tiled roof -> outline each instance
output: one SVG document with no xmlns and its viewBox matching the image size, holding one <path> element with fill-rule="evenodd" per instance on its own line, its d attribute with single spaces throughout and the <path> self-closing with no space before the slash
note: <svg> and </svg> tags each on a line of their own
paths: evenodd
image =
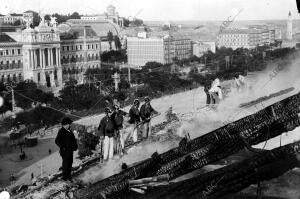
<svg viewBox="0 0 300 199">
<path fill-rule="evenodd" d="M 23 16 L 23 14 L 11 13 L 13 14 L 9 14 L 12 16 Z"/>
<path fill-rule="evenodd" d="M 121 31 L 119 26 L 116 24 L 114 24 L 104 20 L 98 21 L 86 21 L 78 19 L 76 20 L 69 20 L 67 21 L 71 24 L 75 24 L 88 25 L 92 27 L 92 28 L 96 33 L 99 37 L 103 37 L 107 36 L 108 31 L 110 31 L 114 34 L 112 35 L 116 35 Z"/>
<path fill-rule="evenodd" d="M 92 28 L 91 26 L 86 26 L 79 24 L 64 24 L 64 26 L 66 25 L 70 27 L 70 29 L 66 32 L 61 33 L 60 35 L 62 40 L 77 39 L 81 37 L 84 37 L 84 27 L 86 30 L 86 34 L 87 38 L 96 38 L 98 37 L 96 33 Z"/>
<path fill-rule="evenodd" d="M 1 33 L 0 36 L 0 41 L 1 43 L 16 42 L 14 39 L 5 33 Z"/>
</svg>

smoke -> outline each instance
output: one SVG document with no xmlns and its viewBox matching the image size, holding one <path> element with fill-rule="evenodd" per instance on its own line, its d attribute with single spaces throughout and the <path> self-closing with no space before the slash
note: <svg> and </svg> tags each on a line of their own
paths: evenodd
<svg viewBox="0 0 300 199">
<path fill-rule="evenodd" d="M 253 112 L 264 107 L 259 105 L 257 108 L 242 109 L 238 106 L 243 103 L 249 102 L 258 98 L 272 94 L 288 88 L 293 87 L 299 92 L 300 88 L 300 56 L 297 52 L 284 59 L 270 62 L 264 71 L 259 71 L 250 73 L 245 77 L 246 89 L 242 90 L 239 90 L 233 87 L 234 83 L 234 79 L 221 83 L 221 85 L 231 85 L 230 92 L 226 98 L 214 109 L 209 108 L 205 108 L 198 110 L 186 121 L 184 121 L 178 131 L 179 136 L 183 136 L 188 132 L 192 138 L 200 136 L 224 125 L 239 119 L 253 113 Z"/>
</svg>

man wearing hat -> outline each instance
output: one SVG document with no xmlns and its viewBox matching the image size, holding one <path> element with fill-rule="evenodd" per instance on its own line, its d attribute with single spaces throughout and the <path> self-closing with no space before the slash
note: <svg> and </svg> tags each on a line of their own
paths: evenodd
<svg viewBox="0 0 300 199">
<path fill-rule="evenodd" d="M 98 128 L 100 137 L 104 136 L 104 146 L 103 159 L 106 160 L 109 158 L 110 160 L 113 156 L 114 152 L 114 126 L 113 121 L 110 115 L 111 114 L 111 110 L 107 107 L 103 110 L 105 111 L 105 115 L 101 120 Z"/>
<path fill-rule="evenodd" d="M 137 126 L 140 121 L 140 110 L 139 112 L 140 101 L 137 99 L 135 99 L 133 104 L 129 111 L 129 116 L 130 118 L 128 122 L 131 124 L 132 128 L 132 134 L 133 142 L 137 142 L 138 136 L 137 134 L 138 130 L 138 126 Z"/>
<path fill-rule="evenodd" d="M 55 142 L 59 147 L 60 148 L 59 152 L 62 158 L 62 170 L 63 180 L 71 180 L 71 172 L 73 160 L 73 152 L 77 150 L 78 147 L 76 138 L 70 128 L 71 125 L 73 121 L 70 118 L 66 117 L 67 118 L 63 118 L 62 123 L 61 121 L 62 126 L 57 135 Z"/>
<path fill-rule="evenodd" d="M 150 103 L 150 99 L 149 97 L 145 97 L 145 103 L 141 106 L 140 111 L 140 115 L 142 120 L 143 126 L 143 138 L 147 138 L 151 133 L 151 116 L 155 115 L 153 114 L 158 114 L 158 112 L 152 108 L 151 104 Z"/>
<path fill-rule="evenodd" d="M 113 105 L 114 110 L 111 116 L 114 126 L 115 131 L 116 147 L 116 152 L 121 154 L 122 156 L 124 152 L 124 139 L 123 139 L 125 135 L 123 134 L 125 133 L 123 128 L 124 116 L 126 116 L 129 114 L 122 110 L 120 110 L 120 103 L 116 102 L 115 101 L 114 107 Z"/>
</svg>

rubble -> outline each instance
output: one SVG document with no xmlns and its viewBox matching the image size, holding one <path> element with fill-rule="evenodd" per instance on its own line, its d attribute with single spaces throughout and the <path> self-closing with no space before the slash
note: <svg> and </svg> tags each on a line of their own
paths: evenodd
<svg viewBox="0 0 300 199">
<path fill-rule="evenodd" d="M 169 174 L 171 178 L 177 177 L 201 167 L 211 162 L 219 160 L 232 154 L 246 147 L 245 140 L 251 145 L 257 144 L 264 141 L 277 136 L 284 132 L 290 131 L 300 125 L 298 114 L 300 111 L 300 93 L 292 96 L 263 109 L 254 114 L 238 120 L 188 142 L 188 147 L 178 147 L 159 155 L 146 160 L 128 169 L 94 184 L 84 189 L 80 190 L 75 194 L 77 198 L 88 198 L 97 197 L 116 198 L 124 193 L 128 188 L 128 179 L 134 179 L 165 174 Z"/>
</svg>

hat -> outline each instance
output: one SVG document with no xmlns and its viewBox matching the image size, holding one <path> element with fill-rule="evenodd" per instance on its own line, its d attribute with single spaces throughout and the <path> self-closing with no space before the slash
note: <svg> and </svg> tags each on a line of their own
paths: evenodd
<svg viewBox="0 0 300 199">
<path fill-rule="evenodd" d="M 144 98 L 145 102 L 150 102 L 150 98 L 147 96 Z"/>
<path fill-rule="evenodd" d="M 114 103 L 113 108 L 114 110 L 118 110 L 120 108 L 119 105 L 115 104 Z"/>
<path fill-rule="evenodd" d="M 61 124 L 64 125 L 71 124 L 74 122 L 68 117 L 66 117 L 62 119 Z"/>
<path fill-rule="evenodd" d="M 105 107 L 104 112 L 107 113 L 111 113 L 111 111 L 109 107 Z"/>
<path fill-rule="evenodd" d="M 139 104 L 141 102 L 137 99 L 135 99 L 133 103 L 135 104 Z"/>
<path fill-rule="evenodd" d="M 115 110 L 120 108 L 120 103 L 116 100 L 114 100 L 114 103 L 113 107 Z"/>
</svg>

